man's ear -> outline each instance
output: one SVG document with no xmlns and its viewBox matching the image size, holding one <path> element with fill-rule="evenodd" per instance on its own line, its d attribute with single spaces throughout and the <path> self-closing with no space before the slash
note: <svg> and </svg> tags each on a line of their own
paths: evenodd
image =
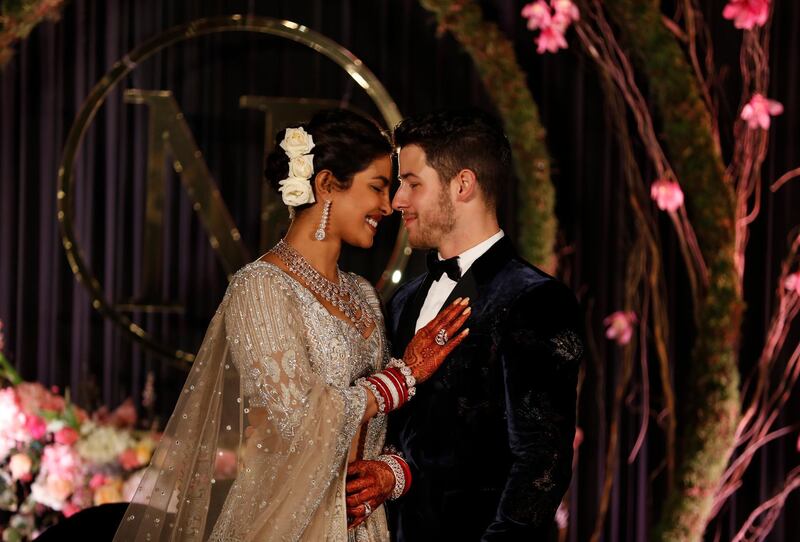
<svg viewBox="0 0 800 542">
<path fill-rule="evenodd" d="M 314 188 L 317 195 L 318 199 L 323 199 L 332 193 L 336 185 L 337 180 L 333 173 L 329 170 L 325 169 L 318 172 L 314 178 Z"/>
<path fill-rule="evenodd" d="M 478 194 L 479 189 L 475 173 L 470 169 L 461 169 L 451 181 L 455 194 L 456 201 L 467 202 L 475 198 Z"/>
</svg>

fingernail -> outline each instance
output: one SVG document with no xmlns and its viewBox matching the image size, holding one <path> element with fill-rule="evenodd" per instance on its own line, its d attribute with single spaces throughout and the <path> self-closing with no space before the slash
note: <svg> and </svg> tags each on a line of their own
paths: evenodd
<svg viewBox="0 0 800 542">
<path fill-rule="evenodd" d="M 461 313 L 465 315 L 471 313 L 471 307 L 468 307 Z"/>
<path fill-rule="evenodd" d="M 458 298 L 454 301 L 454 304 L 456 304 L 460 302 L 461 302 L 462 298 L 460 297 Z"/>
<path fill-rule="evenodd" d="M 466 298 L 464 298 L 461 302 L 462 305 L 465 305 L 469 303 L 470 298 L 468 297 Z"/>
<path fill-rule="evenodd" d="M 468 335 L 470 330 L 469 328 L 466 328 L 463 333 L 464 335 Z"/>
</svg>

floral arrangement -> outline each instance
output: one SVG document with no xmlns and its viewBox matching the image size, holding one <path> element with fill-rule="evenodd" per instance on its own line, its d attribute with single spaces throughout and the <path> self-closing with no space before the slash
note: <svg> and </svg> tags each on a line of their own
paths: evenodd
<svg viewBox="0 0 800 542">
<path fill-rule="evenodd" d="M 62 397 L 56 388 L 47 389 L 39 383 L 23 382 L 3 354 L 2 322 L 0 325 L 0 375 L 4 384 L 0 391 L 0 529 L 3 541 L 31 540 L 52 524 L 85 508 L 106 503 L 130 501 L 160 436 L 152 431 L 135 429 L 138 415 L 130 398 L 112 412 L 103 407 L 91 415 L 70 402 L 68 390 Z"/>
<path fill-rule="evenodd" d="M 289 159 L 289 176 L 279 182 L 283 202 L 290 207 L 294 207 L 315 202 L 313 191 L 310 180 L 314 173 L 313 162 L 313 154 L 309 154 L 314 147 L 313 137 L 305 131 L 302 127 L 286 129 L 285 136 L 280 145 L 286 153 Z"/>
</svg>

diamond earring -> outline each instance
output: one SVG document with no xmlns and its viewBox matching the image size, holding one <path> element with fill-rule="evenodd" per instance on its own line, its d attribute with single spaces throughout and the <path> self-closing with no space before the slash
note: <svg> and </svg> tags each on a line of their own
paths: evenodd
<svg viewBox="0 0 800 542">
<path fill-rule="evenodd" d="M 325 200 L 321 220 L 318 228 L 315 233 L 315 239 L 320 242 L 326 238 L 326 229 L 329 221 L 330 209 L 332 202 L 331 200 Z"/>
</svg>

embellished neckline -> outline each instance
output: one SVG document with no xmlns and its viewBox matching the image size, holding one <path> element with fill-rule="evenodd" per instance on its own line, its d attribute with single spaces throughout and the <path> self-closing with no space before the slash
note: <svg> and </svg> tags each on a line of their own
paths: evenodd
<svg viewBox="0 0 800 542">
<path fill-rule="evenodd" d="M 252 267 L 264 267 L 274 272 L 276 271 L 280 277 L 287 279 L 298 286 L 312 298 L 316 304 L 320 306 L 328 316 L 338 322 L 348 331 L 365 343 L 369 343 L 377 337 L 376 332 L 379 323 L 376 320 L 369 335 L 365 337 L 352 325 L 345 320 L 331 313 L 325 305 L 315 296 L 313 291 L 300 281 L 288 273 L 284 269 L 273 263 L 264 261 L 259 259 L 245 265 L 242 270 Z M 368 303 L 365 302 L 366 309 L 372 310 Z M 343 276 L 345 272 L 340 272 L 340 280 L 343 280 Z M 359 291 L 359 296 L 364 294 Z"/>
</svg>

